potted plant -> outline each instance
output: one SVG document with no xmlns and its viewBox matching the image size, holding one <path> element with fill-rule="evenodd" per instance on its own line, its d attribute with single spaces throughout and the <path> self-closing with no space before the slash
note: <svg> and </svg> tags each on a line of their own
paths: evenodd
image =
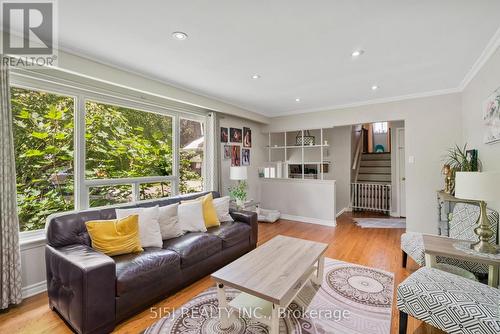
<svg viewBox="0 0 500 334">
<path fill-rule="evenodd" d="M 454 172 L 473 172 L 481 170 L 481 161 L 475 157 L 473 158 L 467 149 L 467 145 L 466 143 L 462 149 L 457 145 L 453 148 L 449 149 L 446 158 L 446 164 L 449 165 Z"/>
<path fill-rule="evenodd" d="M 477 150 L 467 150 L 467 144 L 465 144 L 463 148 L 462 148 L 457 145 L 455 147 L 448 150 L 445 160 L 445 164 L 443 167 L 442 172 L 445 176 L 445 187 L 444 191 L 449 194 L 454 195 L 455 191 L 455 176 L 456 172 L 476 172 L 481 170 L 481 161 L 477 157 Z"/>
<path fill-rule="evenodd" d="M 247 197 L 247 193 L 246 191 L 247 185 L 246 181 L 239 181 L 237 185 L 234 187 L 229 188 L 229 192 L 231 199 L 235 200 L 236 202 L 237 207 L 240 208 L 242 207 Z"/>
</svg>

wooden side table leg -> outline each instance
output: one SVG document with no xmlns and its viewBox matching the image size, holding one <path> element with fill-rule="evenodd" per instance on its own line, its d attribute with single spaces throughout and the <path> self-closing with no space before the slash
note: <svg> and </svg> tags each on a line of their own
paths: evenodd
<svg viewBox="0 0 500 334">
<path fill-rule="evenodd" d="M 488 285 L 493 287 L 498 288 L 499 282 L 499 266 L 493 265 L 489 265 L 488 281 Z"/>
<path fill-rule="evenodd" d="M 318 260 L 317 266 L 317 270 L 315 275 L 314 275 L 312 280 L 314 284 L 319 285 L 321 285 L 323 281 L 324 265 L 325 256 L 321 256 Z"/>
<path fill-rule="evenodd" d="M 230 327 L 230 313 L 229 306 L 227 301 L 226 294 L 224 289 L 224 285 L 220 283 L 217 283 L 217 291 L 219 310 L 219 314 L 221 322 L 221 327 L 222 329 L 226 329 Z"/>
<path fill-rule="evenodd" d="M 425 261 L 426 267 L 433 268 L 431 267 L 435 267 L 436 263 L 437 263 L 436 258 L 437 257 L 431 254 L 425 254 Z"/>
<path fill-rule="evenodd" d="M 270 329 L 269 334 L 279 334 L 279 305 L 273 304 L 272 307 L 271 319 L 270 324 Z"/>
</svg>

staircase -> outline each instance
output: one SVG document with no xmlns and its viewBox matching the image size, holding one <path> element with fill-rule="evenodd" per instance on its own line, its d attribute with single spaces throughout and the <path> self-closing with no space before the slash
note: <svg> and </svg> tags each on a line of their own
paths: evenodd
<svg viewBox="0 0 500 334">
<path fill-rule="evenodd" d="M 380 211 L 388 213 L 391 211 L 391 153 L 362 153 L 359 158 L 359 165 L 355 174 L 354 181 L 351 185 L 351 208 L 354 210 L 361 210 Z M 356 164 L 353 168 L 355 171 Z"/>
<path fill-rule="evenodd" d="M 356 179 L 357 183 L 384 184 L 391 184 L 391 153 L 363 153 L 361 157 L 358 174 Z"/>
</svg>

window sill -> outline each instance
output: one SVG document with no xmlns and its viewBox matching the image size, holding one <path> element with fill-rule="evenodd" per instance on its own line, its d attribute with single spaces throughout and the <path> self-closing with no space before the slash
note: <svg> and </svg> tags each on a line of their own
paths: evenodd
<svg viewBox="0 0 500 334">
<path fill-rule="evenodd" d="M 46 244 L 46 237 L 44 228 L 39 230 L 22 232 L 19 233 L 19 242 L 21 251 L 29 249 L 36 248 L 43 246 Z"/>
</svg>

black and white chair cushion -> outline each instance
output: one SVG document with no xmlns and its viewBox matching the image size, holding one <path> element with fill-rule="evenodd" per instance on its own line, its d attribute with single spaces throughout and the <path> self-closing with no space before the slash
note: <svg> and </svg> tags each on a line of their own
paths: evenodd
<svg viewBox="0 0 500 334">
<path fill-rule="evenodd" d="M 480 211 L 478 206 L 464 203 L 457 203 L 454 208 L 451 220 L 449 224 L 449 236 L 455 239 L 476 241 L 478 238 L 474 233 L 474 229 L 477 225 Z M 406 232 L 401 237 L 401 248 L 403 252 L 403 267 L 405 266 L 406 260 L 406 255 L 410 256 L 415 262 L 421 266 L 425 266 L 425 259 L 422 235 L 416 232 Z M 443 263 L 464 269 L 470 272 L 482 274 L 488 274 L 488 266 L 474 262 L 459 260 L 452 258 L 437 256 L 436 259 L 437 263 Z M 491 224 L 491 229 L 495 232 L 489 241 L 493 244 L 497 244 L 497 238 L 499 219 L 499 213 L 493 210 L 487 209 L 488 218 Z"/>
<path fill-rule="evenodd" d="M 493 333 L 500 333 L 500 317 L 499 313 L 500 297 L 500 291 L 495 288 L 433 268 L 423 267 L 416 271 L 398 286 L 397 293 L 397 306 L 400 311 L 400 333 L 406 333 L 407 314 L 449 333 L 484 334 Z"/>
<path fill-rule="evenodd" d="M 425 265 L 425 259 L 424 246 L 423 241 L 422 234 L 417 232 L 406 232 L 401 235 L 401 247 L 402 251 L 413 259 L 418 265 L 423 266 Z M 404 260 L 403 266 L 406 265 Z"/>
</svg>

